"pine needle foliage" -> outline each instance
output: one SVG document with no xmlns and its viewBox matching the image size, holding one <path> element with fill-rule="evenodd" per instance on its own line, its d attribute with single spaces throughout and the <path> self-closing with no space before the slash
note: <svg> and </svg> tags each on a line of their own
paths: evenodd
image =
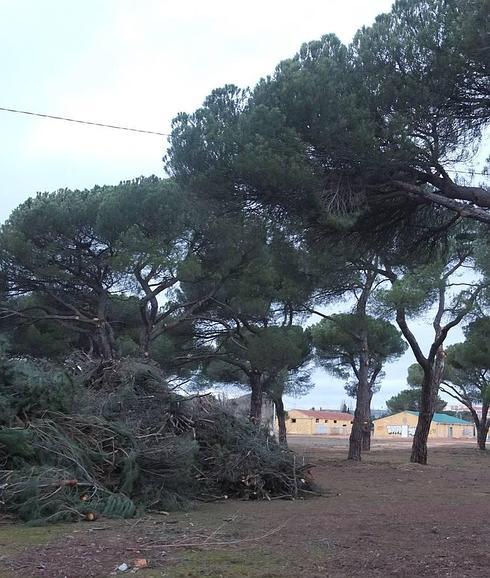
<svg viewBox="0 0 490 578">
<path fill-rule="evenodd" d="M 5 412 L 0 429 L 0 505 L 2 510 L 30 524 L 39 524 L 109 517 L 129 518 L 149 509 L 169 510 L 189 507 L 193 501 L 230 497 L 269 499 L 274 496 L 294 498 L 308 493 L 312 487 L 307 465 L 297 465 L 295 456 L 277 444 L 267 431 L 257 428 L 245 419 L 228 415 L 216 401 L 188 400 L 172 392 L 155 366 L 148 362 L 131 359 L 109 362 L 66 363 L 57 385 L 50 390 L 50 379 L 61 369 L 26 360 L 4 361 L 3 370 Z M 33 392 L 46 392 L 37 397 Z"/>
</svg>

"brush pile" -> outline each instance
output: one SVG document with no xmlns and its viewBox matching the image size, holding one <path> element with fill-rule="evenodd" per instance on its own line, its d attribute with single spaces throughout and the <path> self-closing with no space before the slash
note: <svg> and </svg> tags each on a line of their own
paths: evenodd
<svg viewBox="0 0 490 578">
<path fill-rule="evenodd" d="M 1 394 L 0 399 L 0 505 L 3 510 L 32 524 L 81 519 L 93 520 L 100 516 L 127 518 L 147 510 L 167 510 L 185 507 L 195 500 L 211 500 L 235 497 L 251 499 L 293 498 L 311 493 L 312 484 L 307 465 L 296 463 L 296 456 L 279 445 L 265 430 L 257 428 L 243 418 L 229 416 L 213 398 L 187 399 L 172 392 L 156 367 L 145 361 L 138 362 L 133 359 L 106 364 L 90 362 L 76 364 L 77 371 L 60 371 L 49 365 L 30 360 L 18 360 L 0 367 Z"/>
<path fill-rule="evenodd" d="M 267 431 L 257 428 L 247 420 L 231 416 L 221 411 L 215 411 L 205 418 L 197 420 L 196 436 L 199 446 L 198 458 L 201 475 L 200 481 L 205 482 L 208 491 L 229 496 L 252 499 L 270 499 L 274 497 L 295 498 L 312 492 L 312 485 L 310 472 L 311 464 L 297 462 L 296 455 L 279 444 Z"/>
</svg>

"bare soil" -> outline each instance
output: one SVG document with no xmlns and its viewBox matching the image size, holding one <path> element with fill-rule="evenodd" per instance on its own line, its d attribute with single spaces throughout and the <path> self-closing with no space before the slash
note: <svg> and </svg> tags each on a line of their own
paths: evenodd
<svg viewBox="0 0 490 578">
<path fill-rule="evenodd" d="M 490 576 L 490 452 L 479 452 L 473 443 L 432 443 L 429 466 L 409 464 L 410 445 L 401 441 L 374 442 L 372 450 L 362 463 L 346 462 L 345 440 L 296 437 L 289 442 L 298 452 L 316 464 L 313 474 L 326 495 L 305 500 L 260 502 L 228 501 L 199 505 L 190 512 L 159 514 L 126 521 L 98 521 L 33 529 L 5 519 L 0 526 L 0 578 L 104 578 L 113 575 L 117 566 L 125 562 L 131 567 L 136 559 L 147 559 L 152 568 L 137 571 L 141 578 L 234 578 L 359 577 L 452 577 L 457 578 Z"/>
</svg>

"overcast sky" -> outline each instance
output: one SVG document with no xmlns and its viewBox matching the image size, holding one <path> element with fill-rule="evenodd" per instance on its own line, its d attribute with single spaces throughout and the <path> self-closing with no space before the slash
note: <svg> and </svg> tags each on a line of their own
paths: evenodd
<svg viewBox="0 0 490 578">
<path fill-rule="evenodd" d="M 303 43 L 333 31 L 346 43 L 360 26 L 371 24 L 377 14 L 389 10 L 392 2 L 388 0 L 312 0 L 305 2 L 286 0 L 249 0 L 245 3 L 216 0 L 86 0 L 80 2 L 61 0 L 0 0 L 0 55 L 2 86 L 0 106 L 165 132 L 169 131 L 171 119 L 180 111 L 193 111 L 213 88 L 229 83 L 247 87 L 271 72 L 279 61 L 292 56 Z M 151 174 L 163 176 L 162 159 L 166 144 L 165 138 L 35 118 L 0 111 L 0 222 L 4 221 L 15 206 L 37 192 L 62 188 L 86 188 Z M 341 385 L 318 371 L 315 375 L 317 386 L 306 398 L 288 401 L 288 407 L 338 407 L 345 394 Z M 374 407 L 383 407 L 384 400 L 404 387 L 407 366 L 414 360 L 407 354 L 402 360 L 388 368 L 382 391 L 374 397 Z"/>
</svg>

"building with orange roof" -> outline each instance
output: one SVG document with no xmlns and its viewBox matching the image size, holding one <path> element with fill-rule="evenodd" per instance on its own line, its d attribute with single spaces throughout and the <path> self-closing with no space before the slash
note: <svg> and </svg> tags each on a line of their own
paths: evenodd
<svg viewBox="0 0 490 578">
<path fill-rule="evenodd" d="M 312 410 L 293 409 L 288 411 L 288 416 L 286 422 L 287 435 L 315 435 L 338 436 L 349 436 L 351 432 L 353 416 L 352 414 L 334 410 Z"/>
</svg>

